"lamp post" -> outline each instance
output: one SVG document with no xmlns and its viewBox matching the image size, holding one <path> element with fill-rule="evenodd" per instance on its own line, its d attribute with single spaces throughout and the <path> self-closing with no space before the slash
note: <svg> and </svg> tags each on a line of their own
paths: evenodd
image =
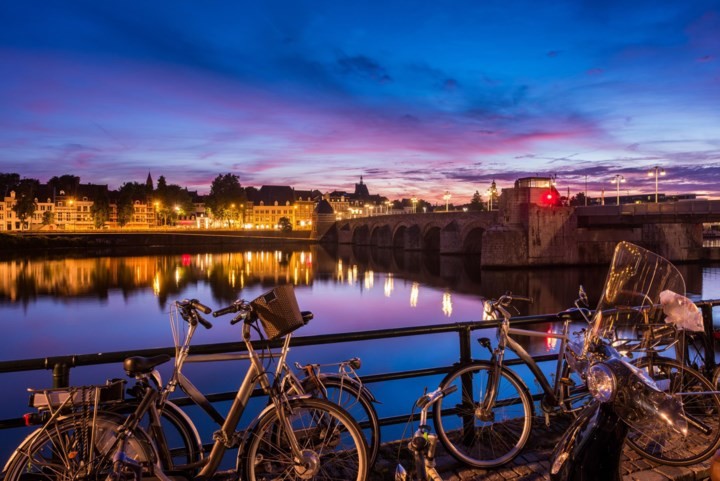
<svg viewBox="0 0 720 481">
<path fill-rule="evenodd" d="M 495 181 L 493 180 L 490 187 L 487 192 L 489 197 L 488 204 L 488 210 L 491 211 L 493 210 L 493 199 L 497 194 L 497 189 Z"/>
<path fill-rule="evenodd" d="M 616 174 L 613 181 L 616 185 L 616 199 L 617 205 L 620 205 L 620 183 L 625 181 L 624 175 Z"/>
<path fill-rule="evenodd" d="M 444 201 L 445 199 L 446 205 L 446 212 L 449 212 L 449 200 L 451 197 L 451 196 L 447 190 L 443 196 Z"/>
<path fill-rule="evenodd" d="M 416 197 L 412 197 L 411 199 L 412 205 L 412 213 L 416 213 L 416 208 L 418 200 Z"/>
<path fill-rule="evenodd" d="M 654 176 L 655 178 L 655 203 L 658 203 L 658 180 L 659 176 L 664 176 L 665 174 L 665 170 L 659 166 L 655 166 L 648 172 L 648 176 Z"/>
</svg>

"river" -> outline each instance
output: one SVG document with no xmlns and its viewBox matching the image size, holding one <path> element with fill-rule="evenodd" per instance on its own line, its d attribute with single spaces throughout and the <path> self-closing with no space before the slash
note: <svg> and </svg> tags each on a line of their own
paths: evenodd
<svg viewBox="0 0 720 481">
<path fill-rule="evenodd" d="M 549 314 L 571 306 L 582 283 L 591 298 L 599 296 L 607 266 L 538 269 L 480 270 L 478 258 L 455 256 L 431 256 L 388 249 L 360 249 L 347 246 L 331 251 L 317 245 L 304 248 L 226 252 L 191 252 L 166 255 L 44 257 L 0 261 L 1 361 L 61 355 L 93 353 L 172 346 L 169 313 L 173 299 L 196 298 L 216 309 L 240 298 L 251 300 L 278 284 L 293 283 L 300 308 L 314 312 L 315 318 L 295 335 L 337 333 L 480 320 L 481 297 L 495 297 L 507 291 L 534 297 L 535 303 L 523 307 L 520 314 Z M 362 375 L 402 370 L 449 365 L 457 360 L 457 335 L 451 334 L 294 349 L 291 361 L 331 362 L 357 355 L 363 359 Z M 406 413 L 425 386 L 434 387 L 440 378 L 426 378 L 370 386 L 382 404 L 377 406 L 381 417 Z M 50 371 L 3 375 L 5 395 L 0 398 L 0 418 L 16 417 L 28 411 L 26 387 L 48 387 L 51 383 Z M 689 264 L 678 266 L 686 280 L 688 294 L 694 299 L 720 299 L 720 265 Z M 236 389 L 240 376 L 228 376 L 237 366 L 190 365 L 186 372 L 205 393 Z M 196 344 L 240 341 L 240 328 L 219 317 L 213 329 L 197 333 Z M 125 376 L 119 364 L 72 370 L 71 383 L 101 383 L 108 378 Z M 2 432 L 0 458 L 7 459 L 12 449 L 28 431 L 15 429 Z M 554 343 L 540 338 L 525 346 L 534 354 L 552 352 Z"/>
</svg>

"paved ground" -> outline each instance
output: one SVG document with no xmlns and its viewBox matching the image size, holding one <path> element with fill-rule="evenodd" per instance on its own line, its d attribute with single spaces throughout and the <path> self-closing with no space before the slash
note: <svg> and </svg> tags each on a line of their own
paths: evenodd
<svg viewBox="0 0 720 481">
<path fill-rule="evenodd" d="M 535 422 L 532 435 L 523 453 L 507 466 L 493 470 L 473 469 L 462 466 L 451 457 L 443 452 L 438 452 L 437 463 L 444 481 L 544 481 L 549 480 L 550 457 L 553 449 L 570 421 L 558 419 L 551 424 L 550 428 L 546 428 L 542 418 L 538 418 Z M 657 465 L 646 460 L 630 449 L 626 447 L 622 467 L 625 481 L 700 481 L 708 479 L 709 461 L 690 467 L 674 467 Z M 391 443 L 383 446 L 377 463 L 370 477 L 370 481 L 392 481 L 396 464 L 399 458 L 407 469 L 411 465 L 408 451 L 403 444 L 399 450 L 398 443 Z M 439 451 L 443 450 L 439 445 Z"/>
</svg>

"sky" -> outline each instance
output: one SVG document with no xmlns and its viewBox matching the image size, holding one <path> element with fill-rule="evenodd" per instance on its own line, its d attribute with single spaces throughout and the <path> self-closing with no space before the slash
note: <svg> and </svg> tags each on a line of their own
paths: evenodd
<svg viewBox="0 0 720 481">
<path fill-rule="evenodd" d="M 720 198 L 720 0 L 666 1 L 406 0 L 170 1 L 24 0 L 0 2 L 0 171 L 45 181 L 64 174 L 80 175 L 81 181 L 118 188 L 127 181 L 144 182 L 148 174 L 205 194 L 218 174 L 235 173 L 243 186 L 289 185 L 297 189 L 352 190 L 362 175 L 371 192 L 393 199 L 415 197 L 442 204 L 446 191 L 456 203 L 468 202 L 475 190 L 484 195 L 493 180 L 502 188 L 525 176 L 555 176 L 559 191 L 573 195 L 586 189 L 590 197 L 616 195 L 615 176 L 622 176 L 620 194 L 655 194 L 655 179 L 647 173 L 657 165 L 667 174 L 657 180 L 661 194 L 691 193 Z"/>
</svg>

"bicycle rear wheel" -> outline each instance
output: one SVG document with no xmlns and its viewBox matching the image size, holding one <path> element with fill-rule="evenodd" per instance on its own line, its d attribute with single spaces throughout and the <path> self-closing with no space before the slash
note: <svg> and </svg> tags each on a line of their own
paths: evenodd
<svg viewBox="0 0 720 481">
<path fill-rule="evenodd" d="M 362 430 L 368 446 L 368 466 L 373 466 L 377 457 L 381 441 L 378 416 L 371 397 L 363 387 L 349 380 L 336 376 L 322 376 L 321 381 L 324 389 L 321 393 L 321 387 L 314 385 L 310 378 L 304 378 L 303 383 L 304 391 L 316 397 L 328 400 L 338 405 L 347 411 L 354 419 Z"/>
<path fill-rule="evenodd" d="M 713 393 L 714 386 L 697 371 L 674 359 L 645 357 L 638 360 L 635 364 L 649 374 L 661 389 L 672 394 L 683 393 L 681 397 L 685 414 L 688 422 L 688 434 L 684 436 L 667 428 L 661 423 L 653 424 L 654 428 L 643 433 L 631 427 L 627 437 L 628 444 L 642 456 L 662 464 L 677 466 L 686 466 L 698 463 L 711 457 L 720 445 L 720 397 Z"/>
<path fill-rule="evenodd" d="M 160 433 L 156 433 L 150 422 L 150 417 L 147 413 L 140 422 L 140 426 L 144 429 L 153 440 L 157 448 L 160 461 L 164 471 L 181 471 L 191 475 L 197 471 L 199 467 L 189 468 L 187 466 L 199 462 L 202 457 L 203 448 L 199 435 L 192 422 L 182 409 L 170 401 L 166 401 L 160 414 Z M 133 399 L 114 409 L 114 411 L 126 416 L 136 410 L 139 400 Z"/>
<path fill-rule="evenodd" d="M 61 419 L 43 428 L 38 429 L 26 438 L 13 454 L 5 469 L 3 481 L 63 481 L 81 479 L 92 481 L 105 481 L 112 470 L 114 452 L 110 451 L 114 446 L 122 419 L 111 416 L 98 416 L 93 425 L 78 415 Z M 127 456 L 146 465 L 152 465 L 156 459 L 150 442 L 140 430 L 127 440 L 125 452 Z"/>
<path fill-rule="evenodd" d="M 434 420 L 439 439 L 451 455 L 460 461 L 475 467 L 488 468 L 500 466 L 507 463 L 517 456 L 525 445 L 531 432 L 534 408 L 531 396 L 521 379 L 512 371 L 504 367 L 500 371 L 495 402 L 489 412 L 483 414 L 480 408 L 488 393 L 488 385 L 494 368 L 490 362 L 478 361 L 470 364 L 461 366 L 447 375 L 440 384 L 440 388 L 445 389 L 454 385 L 458 390 L 442 398 L 434 405 L 433 412 Z M 445 405 L 447 412 L 442 412 Z"/>
<path fill-rule="evenodd" d="M 298 463 L 295 459 L 279 411 L 273 408 L 267 411 L 258 421 L 251 431 L 243 447 L 238 454 L 238 472 L 243 462 L 247 481 L 261 481 L 273 479 L 293 480 L 344 481 L 365 481 L 368 469 L 366 444 L 360 429 L 350 415 L 340 407 L 326 400 L 310 398 L 290 400 L 287 411 L 288 421 L 293 431 L 302 455 L 302 462 Z"/>
</svg>

